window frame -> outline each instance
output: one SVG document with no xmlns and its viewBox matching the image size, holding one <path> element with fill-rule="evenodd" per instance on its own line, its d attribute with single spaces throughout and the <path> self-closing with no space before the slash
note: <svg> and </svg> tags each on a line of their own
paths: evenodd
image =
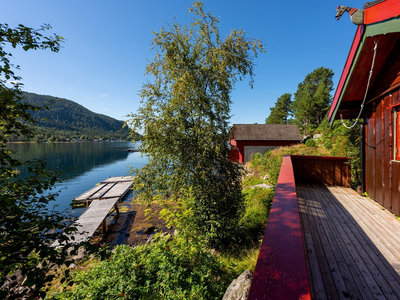
<svg viewBox="0 0 400 300">
<path fill-rule="evenodd" d="M 393 120 L 393 144 L 394 148 L 393 155 L 393 161 L 395 161 L 399 162 L 400 160 L 400 104 L 397 104 L 392 106 Z"/>
</svg>

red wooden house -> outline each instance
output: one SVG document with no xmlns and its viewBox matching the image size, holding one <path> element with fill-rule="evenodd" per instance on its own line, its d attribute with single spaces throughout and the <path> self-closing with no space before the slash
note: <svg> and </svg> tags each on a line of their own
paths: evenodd
<svg viewBox="0 0 400 300">
<path fill-rule="evenodd" d="M 400 215 L 400 83 L 400 0 L 381 0 L 367 3 L 363 11 L 363 18 L 358 27 L 331 106 L 328 117 L 331 123 L 336 119 L 355 119 L 359 116 L 362 123 L 361 127 L 362 155 L 362 188 L 370 197 L 395 214 Z"/>
<path fill-rule="evenodd" d="M 296 125 L 266 124 L 234 124 L 231 131 L 229 140 L 231 147 L 231 158 L 241 163 L 251 160 L 251 155 L 255 153 L 261 153 L 263 154 L 268 151 L 278 147 L 287 146 L 299 143 L 302 141 L 301 135 Z"/>
</svg>

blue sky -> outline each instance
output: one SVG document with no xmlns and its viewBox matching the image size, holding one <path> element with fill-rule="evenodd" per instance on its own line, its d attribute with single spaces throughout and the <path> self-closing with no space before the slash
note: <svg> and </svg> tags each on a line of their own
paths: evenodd
<svg viewBox="0 0 400 300">
<path fill-rule="evenodd" d="M 3 1 L 0 13 L 1 23 L 8 23 L 12 28 L 20 23 L 37 29 L 42 23 L 50 23 L 52 31 L 68 39 L 60 52 L 11 50 L 14 56 L 13 63 L 22 66 L 15 74 L 22 76 L 25 91 L 70 99 L 95 112 L 104 114 L 122 120 L 141 105 L 138 93 L 143 83 L 151 79 L 144 76 L 147 60 L 152 60 L 154 53 L 150 52 L 150 43 L 155 35 L 151 34 L 176 19 L 177 23 L 187 23 L 190 19 L 186 12 L 194 1 L 184 0 L 55 0 L 15 0 Z M 256 60 L 254 89 L 249 87 L 247 78 L 237 84 L 231 96 L 233 102 L 231 124 L 264 123 L 277 99 L 283 94 L 296 92 L 298 84 L 315 69 L 322 66 L 333 69 L 335 89 L 345 63 L 357 26 L 352 23 L 347 13 L 337 22 L 334 18 L 338 4 L 361 9 L 365 1 L 351 0 L 344 2 L 314 0 L 292 1 L 272 1 L 204 0 L 204 8 L 220 18 L 220 33 L 225 37 L 232 28 L 244 29 L 250 38 L 261 39 L 265 45 L 267 53 L 259 55 Z"/>
</svg>

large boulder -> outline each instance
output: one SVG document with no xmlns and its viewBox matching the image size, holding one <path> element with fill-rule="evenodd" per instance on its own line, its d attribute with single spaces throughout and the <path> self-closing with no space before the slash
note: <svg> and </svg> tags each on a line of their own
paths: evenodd
<svg viewBox="0 0 400 300">
<path fill-rule="evenodd" d="M 253 272 L 251 270 L 247 270 L 241 274 L 237 279 L 233 280 L 229 287 L 224 295 L 223 300 L 247 300 L 253 276 Z"/>
</svg>

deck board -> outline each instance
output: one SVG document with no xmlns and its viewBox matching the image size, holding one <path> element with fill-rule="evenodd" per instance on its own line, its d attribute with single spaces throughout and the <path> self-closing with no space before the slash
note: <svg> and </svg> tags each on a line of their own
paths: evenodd
<svg viewBox="0 0 400 300">
<path fill-rule="evenodd" d="M 303 229 L 304 244 L 306 248 L 312 294 L 313 299 L 400 299 L 400 221 L 396 220 L 388 211 L 382 209 L 371 200 L 358 196 L 352 189 L 341 187 L 328 187 L 316 184 L 296 184 L 299 207 Z M 330 276 L 324 273 L 329 272 Z"/>
<path fill-rule="evenodd" d="M 325 213 L 323 208 L 318 200 L 311 200 L 316 198 L 312 189 L 303 189 L 302 192 L 305 195 L 308 202 L 307 208 L 309 212 L 308 216 L 309 222 L 314 222 L 318 221 L 319 226 L 317 226 L 314 239 L 318 241 L 320 239 L 324 241 L 324 245 L 323 249 L 320 249 L 318 255 L 321 259 L 326 256 L 329 263 L 329 269 L 325 271 L 331 273 L 334 280 L 328 282 L 324 281 L 319 283 L 327 288 L 336 290 L 336 296 L 329 297 L 327 294 L 327 299 L 347 299 L 348 291 L 346 284 L 350 271 L 344 257 L 340 250 L 341 244 L 331 242 L 337 239 L 340 239 L 339 232 L 331 232 L 329 223 L 330 219 Z M 352 288 L 356 296 L 361 296 L 358 290 L 353 284 Z M 318 274 L 313 273 L 314 276 L 318 276 Z M 314 217 L 309 217 L 312 213 Z M 325 299 L 321 298 L 317 297 L 317 299 Z M 319 264 L 319 261 L 315 262 Z"/>
</svg>

